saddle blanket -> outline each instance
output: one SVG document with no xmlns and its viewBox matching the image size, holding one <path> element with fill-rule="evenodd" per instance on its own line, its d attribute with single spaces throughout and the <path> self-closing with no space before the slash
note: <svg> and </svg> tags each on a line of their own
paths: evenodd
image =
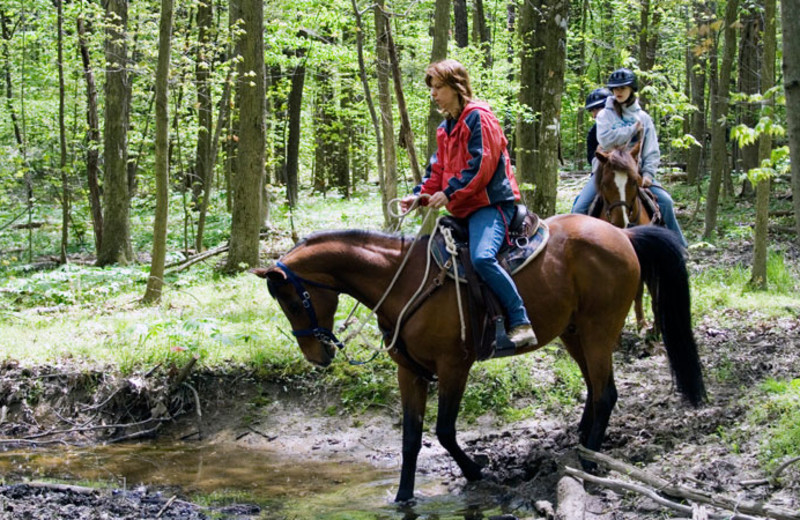
<svg viewBox="0 0 800 520">
<path fill-rule="evenodd" d="M 520 237 L 512 241 L 513 246 L 507 246 L 502 248 L 497 256 L 499 263 L 513 276 L 537 256 L 544 248 L 549 238 L 549 228 L 543 220 L 537 218 L 538 224 L 529 237 Z M 437 225 L 432 236 L 431 254 L 436 264 L 441 268 L 447 265 L 451 266 L 447 270 L 449 278 L 454 278 L 452 266 L 449 262 L 451 256 L 445 238 Z M 467 283 L 462 264 L 459 260 L 458 265 L 459 282 Z M 458 243 L 459 250 L 464 244 Z"/>
</svg>

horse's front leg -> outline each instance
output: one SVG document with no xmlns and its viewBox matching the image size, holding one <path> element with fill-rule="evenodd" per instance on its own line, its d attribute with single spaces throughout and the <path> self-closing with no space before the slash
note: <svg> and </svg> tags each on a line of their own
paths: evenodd
<svg viewBox="0 0 800 520">
<path fill-rule="evenodd" d="M 422 430 L 428 391 L 428 382 L 404 367 L 398 366 L 398 377 L 403 414 L 402 433 L 402 465 L 400 482 L 395 501 L 400 502 L 409 500 L 413 498 L 415 481 L 415 475 L 418 455 L 422 445 Z"/>
<path fill-rule="evenodd" d="M 436 430 L 437 437 L 441 445 L 448 451 L 460 468 L 465 478 L 469 481 L 474 481 L 482 479 L 481 467 L 464 452 L 459 445 L 456 436 L 456 422 L 466 384 L 469 368 L 468 366 L 460 370 L 451 366 L 448 373 L 439 375 L 439 389 L 438 410 Z"/>
</svg>

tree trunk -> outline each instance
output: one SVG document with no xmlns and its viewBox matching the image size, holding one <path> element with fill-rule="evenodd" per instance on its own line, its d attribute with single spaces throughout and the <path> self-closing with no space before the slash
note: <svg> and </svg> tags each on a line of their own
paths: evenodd
<svg viewBox="0 0 800 520">
<path fill-rule="evenodd" d="M 783 69 L 786 106 L 787 129 L 791 161 L 791 176 L 796 237 L 800 237 L 800 38 L 794 37 L 800 33 L 800 19 L 797 15 L 800 10 L 800 0 L 781 0 L 783 44 Z"/>
<path fill-rule="evenodd" d="M 84 75 L 87 86 L 87 126 L 86 167 L 87 180 L 95 241 L 95 253 L 99 255 L 103 240 L 103 218 L 99 182 L 99 142 L 100 138 L 96 83 L 90 60 L 90 54 L 87 45 L 85 23 L 81 15 L 77 19 L 78 40 L 84 71 Z"/>
<path fill-rule="evenodd" d="M 107 67 L 106 72 L 105 95 L 103 211 L 103 239 L 97 260 L 97 266 L 116 264 L 126 265 L 134 259 L 130 237 L 130 199 L 128 171 L 128 152 L 127 133 L 129 122 L 130 89 L 128 81 L 127 36 L 128 5 L 126 0 L 106 0 L 106 35 L 104 48 Z"/>
<path fill-rule="evenodd" d="M 517 173 L 522 183 L 531 183 L 536 187 L 533 194 L 523 189 L 524 198 L 534 211 L 545 217 L 555 214 L 559 159 L 559 147 L 561 104 L 566 64 L 566 32 L 569 3 L 565 0 L 559 0 L 551 4 L 538 0 L 539 3 L 525 2 L 521 8 L 519 24 L 521 41 L 520 101 L 524 112 L 519 118 L 517 134 Z"/>
<path fill-rule="evenodd" d="M 443 60 L 447 57 L 447 48 L 450 29 L 450 0 L 435 0 L 435 8 L 433 32 L 433 40 L 431 54 L 431 63 Z M 430 158 L 435 151 L 437 146 L 436 139 L 436 131 L 443 118 L 438 110 L 436 105 L 431 98 L 429 106 L 429 111 L 427 129 L 427 156 Z"/>
<path fill-rule="evenodd" d="M 586 71 L 588 64 L 586 58 L 587 21 L 589 13 L 589 0 L 581 0 L 580 23 L 580 32 L 581 36 L 577 41 L 579 61 L 578 66 L 578 78 L 586 78 Z M 576 145 L 574 155 L 574 162 L 578 169 L 584 169 L 584 163 L 586 155 L 586 151 L 585 140 L 580 138 L 587 135 L 585 128 L 586 110 L 578 109 L 576 116 L 576 135 L 580 137 L 575 140 Z M 590 85 L 588 89 L 585 80 L 580 82 L 579 100 L 585 100 L 587 95 L 587 91 L 595 88 Z M 592 168 L 590 164 L 585 168 Z"/>
<path fill-rule="evenodd" d="M 760 91 L 759 74 L 762 50 L 760 38 L 763 29 L 761 12 L 754 6 L 750 6 L 741 18 L 742 30 L 739 55 L 739 92 L 746 94 L 756 94 Z M 758 145 L 754 144 L 741 147 L 741 170 L 746 171 L 758 167 Z M 758 105 L 745 103 L 740 106 L 739 122 L 751 128 L 755 127 L 758 119 Z M 742 187 L 742 197 L 749 197 L 753 195 L 753 188 L 749 180 L 745 180 Z"/>
<path fill-rule="evenodd" d="M 359 12 L 356 0 L 351 0 L 357 27 L 356 42 L 357 40 L 357 52 L 359 68 L 359 74 L 364 92 L 365 99 L 368 107 L 376 139 L 377 159 L 377 164 L 379 180 L 380 185 L 383 192 L 382 186 L 385 173 L 383 154 L 383 149 L 382 132 L 368 82 L 366 71 L 363 49 L 363 37 L 364 31 L 360 12 Z"/>
<path fill-rule="evenodd" d="M 491 40 L 491 36 L 487 25 L 483 0 L 473 0 L 473 41 L 474 45 L 479 46 L 484 56 L 484 66 L 486 70 L 491 69 L 492 65 Z"/>
<path fill-rule="evenodd" d="M 704 42 L 708 37 L 709 26 L 708 14 L 704 6 L 699 3 L 695 3 L 694 27 L 690 38 L 689 38 L 691 50 L 689 54 L 692 60 L 688 64 L 690 68 L 691 101 L 696 109 L 691 115 L 691 133 L 700 144 L 690 146 L 687 157 L 687 182 L 691 185 L 698 184 L 702 175 L 700 171 L 706 123 L 705 104 L 706 74 L 707 66 L 706 54 L 709 50 L 704 47 Z"/>
<path fill-rule="evenodd" d="M 24 147 L 23 142 L 22 131 L 20 127 L 19 119 L 13 104 L 13 92 L 11 70 L 12 66 L 9 46 L 13 35 L 10 26 L 10 21 L 4 8 L 0 8 L 0 29 L 2 30 L 4 71 L 6 105 L 12 124 L 16 143 L 22 153 Z"/>
<path fill-rule="evenodd" d="M 466 0 L 453 0 L 453 10 L 454 32 L 456 45 L 461 48 L 467 47 L 469 43 L 469 33 L 468 22 L 467 5 Z"/>
<path fill-rule="evenodd" d="M 650 0 L 643 0 L 640 13 L 640 20 L 641 26 L 640 30 L 639 53 L 639 69 L 646 72 L 654 68 L 659 39 L 661 12 L 657 7 L 652 5 Z M 643 109 L 647 109 L 648 101 L 645 94 L 640 94 L 640 103 Z M 647 79 L 644 77 L 640 79 L 640 90 L 647 85 Z"/>
<path fill-rule="evenodd" d="M 261 205 L 269 202 L 261 200 L 264 180 L 265 140 L 265 72 L 263 26 L 263 3 L 242 1 L 239 7 L 242 16 L 244 33 L 241 37 L 240 46 L 242 52 L 237 87 L 239 102 L 239 149 L 237 171 L 231 180 L 235 203 L 232 210 L 230 249 L 225 268 L 227 272 L 241 271 L 242 266 L 255 267 L 259 262 L 259 240 Z"/>
<path fill-rule="evenodd" d="M 169 129 L 168 110 L 169 76 L 173 14 L 173 0 L 161 0 L 157 69 L 155 79 L 155 127 L 155 161 L 156 203 L 151 266 L 143 302 L 147 304 L 159 301 L 161 297 L 166 253 L 166 244 L 168 221 L 169 181 Z"/>
<path fill-rule="evenodd" d="M 732 68 L 736 47 L 736 23 L 739 0 L 728 0 L 725 13 L 724 38 L 724 44 L 723 55 L 715 90 L 716 96 L 712 98 L 711 133 L 712 172 L 706 199 L 704 236 L 706 240 L 710 239 L 716 227 L 719 196 L 723 178 L 729 171 L 727 144 L 729 101 Z"/>
<path fill-rule="evenodd" d="M 750 284 L 759 289 L 767 289 L 767 253 L 770 187 L 771 183 L 769 175 L 762 175 L 756 186 L 756 210 L 754 234 L 754 252 L 752 273 Z M 761 92 L 766 93 L 775 85 L 776 33 L 776 0 L 764 0 L 764 16 L 763 55 L 761 71 Z M 759 155 L 759 164 L 763 165 L 770 160 L 772 148 L 772 136 L 768 133 L 764 133 L 760 136 L 758 145 Z M 766 99 L 761 112 L 763 117 L 774 118 L 774 96 Z"/>
<path fill-rule="evenodd" d="M 68 175 L 66 170 L 67 156 L 65 117 L 65 88 L 63 58 L 64 33 L 63 28 L 63 0 L 54 0 L 57 11 L 57 61 L 59 93 L 59 146 L 60 150 L 59 167 L 61 174 L 62 220 L 60 250 L 59 260 L 62 265 L 67 263 L 67 252 L 69 233 L 70 204 L 71 200 Z"/>
<path fill-rule="evenodd" d="M 378 97 L 381 116 L 383 143 L 385 162 L 385 176 L 381 185 L 383 213 L 385 227 L 390 230 L 396 223 L 396 219 L 391 216 L 388 211 L 388 202 L 397 197 L 397 161 L 394 134 L 393 109 L 391 90 L 391 72 L 389 50 L 388 21 L 383 12 L 385 0 L 378 0 L 374 12 L 374 17 L 377 41 L 376 46 Z"/>
<path fill-rule="evenodd" d="M 198 39 L 197 44 L 195 76 L 197 84 L 197 102 L 198 122 L 197 139 L 194 168 L 194 173 L 191 184 L 193 201 L 196 206 L 201 204 L 202 197 L 206 197 L 209 190 L 208 184 L 215 158 L 210 155 L 213 128 L 212 124 L 213 108 L 210 82 L 210 71 L 214 69 L 214 56 L 215 52 L 214 43 L 213 3 L 209 1 L 202 1 L 197 4 L 197 11 Z"/>
<path fill-rule="evenodd" d="M 325 193 L 332 176 L 334 147 L 337 137 L 334 132 L 334 115 L 333 105 L 335 101 L 335 94 L 332 83 L 332 79 L 329 67 L 318 70 L 314 77 L 316 84 L 314 127 L 315 141 L 315 163 L 312 187 L 314 191 Z"/>
<path fill-rule="evenodd" d="M 305 77 L 305 50 L 297 50 L 297 55 L 300 60 L 291 74 L 291 87 L 288 102 L 289 127 L 286 148 L 286 183 L 287 201 L 291 207 L 297 206 L 298 198 L 298 184 L 299 152 L 301 125 L 301 116 L 303 92 Z"/>
<path fill-rule="evenodd" d="M 228 123 L 230 110 L 231 82 L 233 65 L 231 64 L 225 83 L 221 100 L 220 101 L 218 117 L 211 144 L 211 149 L 209 153 L 211 167 L 205 185 L 203 196 L 200 201 L 200 204 L 195 242 L 195 248 L 198 253 L 204 250 L 203 240 L 205 224 L 210 199 L 214 184 L 214 164 L 216 161 L 218 148 L 222 129 L 226 127 Z"/>
</svg>

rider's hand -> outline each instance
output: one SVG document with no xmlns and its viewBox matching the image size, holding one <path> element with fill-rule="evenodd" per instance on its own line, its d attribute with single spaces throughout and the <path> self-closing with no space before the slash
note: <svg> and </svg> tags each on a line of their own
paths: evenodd
<svg viewBox="0 0 800 520">
<path fill-rule="evenodd" d="M 643 175 L 642 182 L 642 186 L 643 188 L 647 188 L 651 186 L 653 182 L 652 176 L 648 175 Z"/>
<path fill-rule="evenodd" d="M 429 207 L 436 209 L 443 207 L 450 201 L 442 190 L 433 194 L 430 198 L 427 205 Z"/>
<path fill-rule="evenodd" d="M 417 199 L 418 197 L 415 195 L 409 195 L 404 198 L 400 200 L 400 207 L 403 212 L 408 212 Z"/>
</svg>

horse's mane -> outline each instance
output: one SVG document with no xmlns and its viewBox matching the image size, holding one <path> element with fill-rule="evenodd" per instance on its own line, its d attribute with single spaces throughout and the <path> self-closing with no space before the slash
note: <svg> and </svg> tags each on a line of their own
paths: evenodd
<svg viewBox="0 0 800 520">
<path fill-rule="evenodd" d="M 286 254 L 302 246 L 311 245 L 324 242 L 335 241 L 339 241 L 364 244 L 378 242 L 395 242 L 400 241 L 401 245 L 405 243 L 407 238 L 403 235 L 397 234 L 392 234 L 376 231 L 360 229 L 349 229 L 345 230 L 326 230 L 314 232 L 298 241 Z"/>
</svg>

